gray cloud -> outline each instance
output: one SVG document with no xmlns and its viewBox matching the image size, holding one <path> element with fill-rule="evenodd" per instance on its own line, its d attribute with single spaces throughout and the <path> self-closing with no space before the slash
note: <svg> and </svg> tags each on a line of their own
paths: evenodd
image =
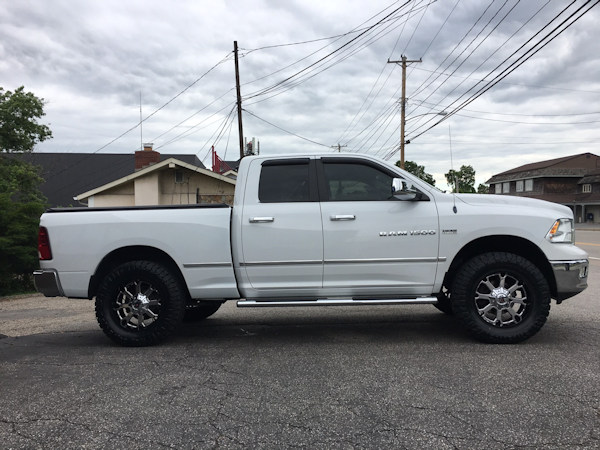
<svg viewBox="0 0 600 450">
<path fill-rule="evenodd" d="M 13 89 L 21 85 L 47 100 L 47 119 L 54 132 L 54 139 L 39 145 L 38 151 L 95 151 L 137 123 L 141 90 L 144 116 L 158 109 L 231 53 L 235 39 L 243 50 L 240 62 L 244 107 L 270 123 L 329 147 L 339 142 L 349 150 L 384 155 L 398 145 L 400 69 L 385 62 L 405 54 L 411 59 L 424 58 L 422 63 L 411 66 L 407 83 L 409 117 L 438 111 L 449 106 L 544 25 L 566 4 L 552 2 L 509 41 L 505 43 L 545 2 L 520 2 L 484 43 L 482 38 L 515 3 L 509 0 L 492 23 L 487 23 L 502 4 L 495 1 L 464 42 L 458 43 L 489 4 L 473 0 L 461 1 L 442 28 L 456 2 L 410 2 L 403 19 L 380 26 L 381 34 L 372 33 L 364 48 L 348 46 L 329 60 L 337 63 L 320 67 L 292 89 L 272 92 L 275 96 L 248 97 L 300 71 L 356 36 L 253 51 L 264 46 L 307 41 L 346 33 L 387 8 L 368 23 L 372 24 L 404 2 L 314 1 L 279 2 L 274 0 L 203 2 L 109 1 L 87 2 L 30 0 L 26 2 L 4 2 L 0 8 L 0 79 L 4 88 Z M 599 122 L 600 115 L 565 116 L 596 111 L 600 89 L 600 65 L 594 47 L 600 35 L 599 14 L 596 8 L 494 88 L 454 116 L 407 145 L 407 158 L 422 164 L 441 181 L 449 166 L 450 133 L 455 165 L 472 164 L 481 183 L 492 174 L 525 163 L 598 149 L 597 123 L 564 125 L 564 122 Z M 161 152 L 191 152 L 203 157 L 214 142 L 235 101 L 233 61 L 229 58 L 143 124 L 144 140 L 156 138 Z M 275 153 L 327 150 L 244 114 L 244 134 L 260 138 L 262 151 Z M 237 154 L 237 123 L 229 121 L 216 148 L 230 159 Z M 106 152 L 131 152 L 139 147 L 139 128 L 102 150 Z M 409 121 L 407 136 L 420 125 L 435 116 L 431 115 Z M 446 74 L 430 85 L 432 73 L 448 57 L 440 69 Z M 485 25 L 484 30 L 467 49 L 465 47 Z M 477 68 L 494 50 L 498 53 Z M 542 114 L 564 114 L 560 117 L 546 117 Z M 464 49 L 461 57 L 449 64 Z"/>
</svg>

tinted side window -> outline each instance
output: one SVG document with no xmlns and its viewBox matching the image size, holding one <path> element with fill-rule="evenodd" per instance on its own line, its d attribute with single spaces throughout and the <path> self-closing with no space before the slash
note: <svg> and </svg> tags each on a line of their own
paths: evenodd
<svg viewBox="0 0 600 450">
<path fill-rule="evenodd" d="M 329 201 L 382 201 L 392 199 L 392 176 L 373 167 L 368 165 L 348 163 L 324 163 L 323 167 L 326 183 L 326 189 L 329 195 Z"/>
<path fill-rule="evenodd" d="M 310 201 L 309 176 L 309 163 L 304 164 L 290 164 L 266 165 L 262 167 L 259 184 L 259 201 L 265 203 L 290 202 L 306 202 Z"/>
</svg>

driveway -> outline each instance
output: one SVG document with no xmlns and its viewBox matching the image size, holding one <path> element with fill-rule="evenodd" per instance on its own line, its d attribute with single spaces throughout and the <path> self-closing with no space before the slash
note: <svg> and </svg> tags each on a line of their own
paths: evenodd
<svg viewBox="0 0 600 450">
<path fill-rule="evenodd" d="M 590 289 L 560 305 L 553 304 L 548 324 L 532 339 L 517 346 L 486 345 L 471 341 L 453 319 L 428 305 L 393 307 L 236 309 L 234 303 L 227 304 L 211 318 L 197 325 L 186 325 L 164 346 L 137 349 L 116 347 L 98 330 L 91 301 L 26 297 L 0 301 L 0 349 L 0 383 L 3 391 L 0 406 L 0 440 L 2 448 L 333 448 L 479 448 L 483 449 L 528 448 L 600 448 L 600 285 L 596 276 L 600 260 L 592 260 Z"/>
</svg>

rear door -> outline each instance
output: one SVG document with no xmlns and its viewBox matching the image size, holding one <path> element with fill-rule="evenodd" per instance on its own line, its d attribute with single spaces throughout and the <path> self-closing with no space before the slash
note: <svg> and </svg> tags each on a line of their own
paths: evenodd
<svg viewBox="0 0 600 450">
<path fill-rule="evenodd" d="M 323 253 L 322 224 L 317 190 L 315 161 L 308 158 L 284 158 L 279 160 L 256 160 L 251 163 L 261 167 L 251 167 L 243 206 L 241 231 L 242 255 L 240 266 L 245 270 L 250 287 L 263 292 L 258 296 L 283 295 L 293 288 L 315 293 L 322 287 Z"/>
<path fill-rule="evenodd" d="M 392 197 L 392 179 L 399 176 L 385 167 L 371 161 L 354 158 L 333 158 L 322 158 L 318 165 L 324 241 L 324 266 L 323 287 L 329 291 L 343 295 L 359 295 L 363 292 L 396 295 L 419 295 L 432 292 L 438 261 L 438 246 L 439 232 L 437 208 L 434 201 L 425 196 L 423 201 L 402 201 Z"/>
</svg>

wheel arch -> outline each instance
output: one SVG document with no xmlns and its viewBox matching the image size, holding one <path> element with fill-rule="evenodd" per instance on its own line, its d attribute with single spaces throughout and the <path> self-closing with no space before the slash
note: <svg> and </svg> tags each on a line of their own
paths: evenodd
<svg viewBox="0 0 600 450">
<path fill-rule="evenodd" d="M 451 286 L 453 280 L 456 274 L 457 269 L 466 261 L 477 255 L 489 252 L 506 252 L 518 255 L 532 262 L 542 273 L 548 282 L 553 298 L 557 293 L 556 282 L 552 268 L 547 258 L 539 247 L 530 241 L 524 238 L 510 235 L 496 235 L 482 237 L 474 240 L 465 245 L 455 256 L 445 276 L 444 281 L 444 286 Z"/>
<path fill-rule="evenodd" d="M 172 257 L 162 250 L 149 246 L 128 246 L 115 249 L 104 257 L 97 267 L 95 272 L 90 279 L 88 290 L 88 298 L 92 299 L 97 293 L 99 285 L 103 278 L 119 265 L 129 262 L 139 260 L 152 261 L 162 264 L 178 278 L 187 293 L 187 287 L 182 272 Z"/>
</svg>

